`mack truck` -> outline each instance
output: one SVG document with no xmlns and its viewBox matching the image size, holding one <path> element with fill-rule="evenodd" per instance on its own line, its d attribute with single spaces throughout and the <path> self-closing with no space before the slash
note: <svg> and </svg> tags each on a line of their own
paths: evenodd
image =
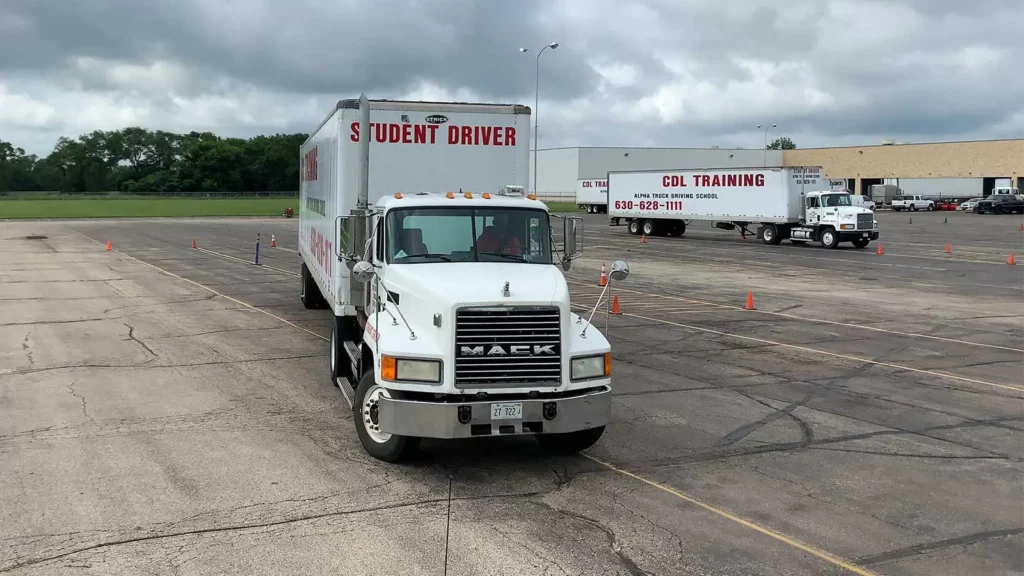
<svg viewBox="0 0 1024 576">
<path fill-rule="evenodd" d="M 412 456 L 423 438 L 447 439 L 532 434 L 545 450 L 571 454 L 597 443 L 610 419 L 612 363 L 610 343 L 590 322 L 601 300 L 586 318 L 573 312 L 564 271 L 583 250 L 582 218 L 553 216 L 534 193 L 527 193 L 530 108 L 520 105 L 370 100 L 364 96 L 340 101 L 300 149 L 300 210 L 301 302 L 306 307 L 332 310 L 329 379 L 350 400 L 356 432 L 364 450 L 377 459 L 393 463 Z M 628 276 L 628 264 L 618 260 L 610 271 L 615 282 Z M 560 220 L 560 234 L 554 234 L 552 220 Z"/>
<path fill-rule="evenodd" d="M 753 234 L 767 245 L 777 245 L 784 239 L 798 245 L 817 241 L 825 248 L 836 248 L 840 242 L 850 242 L 857 248 L 864 248 L 879 237 L 878 223 L 872 210 L 858 205 L 848 192 L 823 188 L 820 167 L 760 167 L 698 170 L 624 171 L 609 172 L 607 178 L 610 224 L 617 225 L 623 219 L 632 235 L 682 237 L 689 222 L 706 221 L 718 229 L 739 230 L 742 235 Z"/>
</svg>

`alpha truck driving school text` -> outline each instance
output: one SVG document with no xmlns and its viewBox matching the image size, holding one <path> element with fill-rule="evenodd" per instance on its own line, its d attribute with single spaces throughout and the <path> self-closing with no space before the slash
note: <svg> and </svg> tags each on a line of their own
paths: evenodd
<svg viewBox="0 0 1024 576">
<path fill-rule="evenodd" d="M 573 311 L 564 274 L 582 247 L 582 218 L 561 216 L 560 242 L 554 243 L 548 206 L 523 191 L 529 183 L 529 108 L 518 105 L 342 100 L 300 148 L 300 211 L 301 301 L 306 308 L 329 308 L 333 318 L 330 342 L 330 379 L 351 397 L 354 428 L 366 452 L 389 463 L 412 455 L 422 438 L 465 438 L 496 435 L 533 435 L 544 448 L 562 453 L 583 450 L 599 440 L 611 415 L 611 348 L 605 336 Z M 615 261 L 609 277 L 617 282 L 628 275 L 628 265 Z"/>
<path fill-rule="evenodd" d="M 711 222 L 715 228 L 740 231 L 745 237 L 751 225 L 757 224 L 756 235 L 767 244 L 773 245 L 787 239 L 796 244 L 814 241 L 832 249 L 841 242 L 849 242 L 861 249 L 880 236 L 872 211 L 855 205 L 849 193 L 823 188 L 820 167 L 609 172 L 608 179 L 609 218 L 613 225 L 625 219 L 632 234 L 682 236 L 685 232 L 687 223 L 695 220 Z"/>
</svg>

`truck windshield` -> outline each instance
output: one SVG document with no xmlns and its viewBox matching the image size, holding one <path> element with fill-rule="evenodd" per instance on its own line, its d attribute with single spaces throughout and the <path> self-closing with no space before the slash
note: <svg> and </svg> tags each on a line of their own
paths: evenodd
<svg viewBox="0 0 1024 576">
<path fill-rule="evenodd" d="M 431 208 L 404 208 L 390 211 L 386 218 L 386 262 L 398 264 L 449 262 L 497 262 L 514 261 L 527 263 L 552 264 L 549 242 L 549 218 L 547 212 L 534 209 L 500 208 Z"/>
<path fill-rule="evenodd" d="M 851 198 L 849 194 L 829 194 L 823 196 L 823 205 L 827 207 L 844 206 L 851 206 Z"/>
</svg>

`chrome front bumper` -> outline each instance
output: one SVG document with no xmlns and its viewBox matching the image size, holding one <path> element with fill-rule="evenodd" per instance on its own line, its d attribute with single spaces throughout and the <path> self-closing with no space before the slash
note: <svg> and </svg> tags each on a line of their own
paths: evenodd
<svg viewBox="0 0 1024 576">
<path fill-rule="evenodd" d="M 553 399 L 530 399 L 454 402 L 443 403 L 380 398 L 378 409 L 378 422 L 381 432 L 405 436 L 448 439 L 498 435 L 545 434 L 572 432 L 606 425 L 610 421 L 611 405 L 611 392 L 610 387 L 576 396 Z M 491 419 L 491 404 L 522 403 L 522 419 Z M 459 421 L 459 407 L 468 407 L 470 414 L 469 420 L 464 423 Z M 545 405 L 553 405 L 556 413 L 552 419 L 545 418 Z"/>
</svg>

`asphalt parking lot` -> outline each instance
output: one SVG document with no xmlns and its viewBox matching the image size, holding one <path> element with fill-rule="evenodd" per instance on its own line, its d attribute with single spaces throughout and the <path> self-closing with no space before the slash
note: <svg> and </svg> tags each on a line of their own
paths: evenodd
<svg viewBox="0 0 1024 576">
<path fill-rule="evenodd" d="M 1021 574 L 1024 556 L 1024 266 L 1007 266 L 1008 255 L 1024 256 L 1022 217 L 933 212 L 879 214 L 883 248 L 767 246 L 754 239 L 694 224 L 682 238 L 639 238 L 595 215 L 586 216 L 585 254 L 565 275 L 581 312 L 596 303 L 600 263 L 628 260 L 632 275 L 614 289 L 624 313 L 608 318 L 615 362 L 613 421 L 599 443 L 580 457 L 548 458 L 527 438 L 425 444 L 411 465 L 385 465 L 360 448 L 345 397 L 327 381 L 329 312 L 304 310 L 298 300 L 297 219 L 184 219 L 0 222 L 0 574 L 443 574 L 449 481 L 452 493 L 447 574 L 859 575 Z M 257 232 L 262 237 L 261 266 L 251 265 Z M 742 309 L 750 291 L 757 310 Z"/>
</svg>

